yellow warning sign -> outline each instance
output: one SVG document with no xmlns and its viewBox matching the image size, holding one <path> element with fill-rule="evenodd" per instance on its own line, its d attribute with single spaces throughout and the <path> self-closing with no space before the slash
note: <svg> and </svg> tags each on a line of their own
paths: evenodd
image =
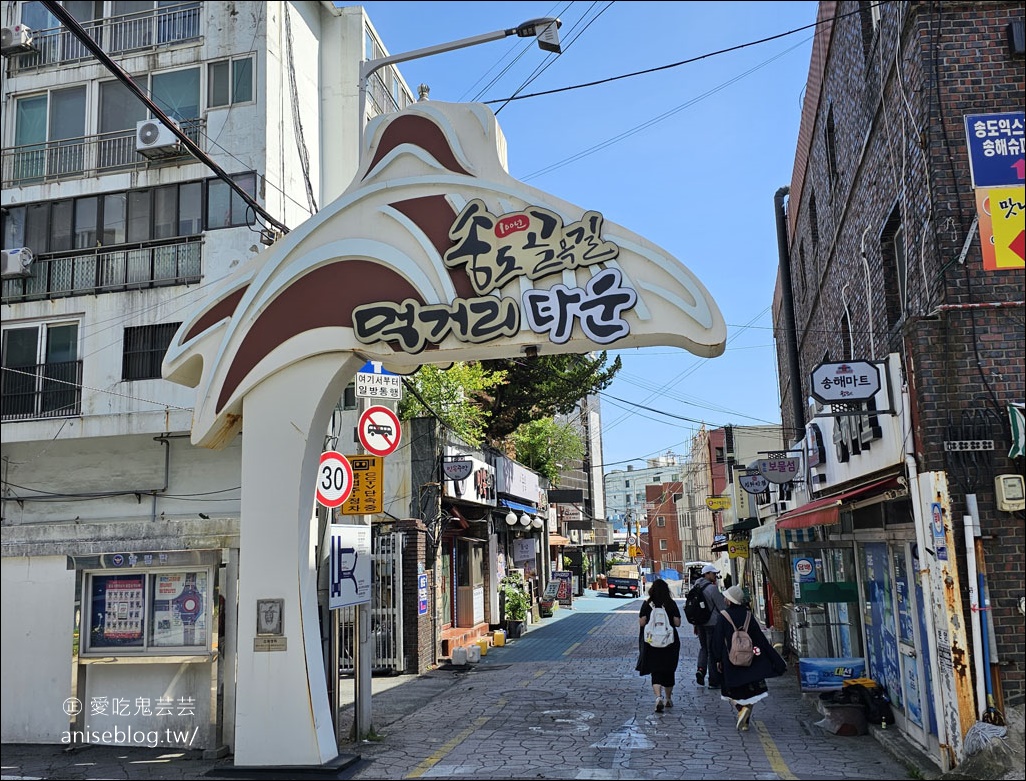
<svg viewBox="0 0 1026 781">
<path fill-rule="evenodd" d="M 353 455 L 347 457 L 353 469 L 353 488 L 349 497 L 339 509 L 341 515 L 367 515 L 383 513 L 383 457 L 371 455 Z"/>
</svg>

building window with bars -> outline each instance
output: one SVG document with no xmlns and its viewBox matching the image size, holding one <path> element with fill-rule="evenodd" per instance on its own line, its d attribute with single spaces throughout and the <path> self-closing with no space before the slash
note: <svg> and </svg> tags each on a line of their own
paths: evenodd
<svg viewBox="0 0 1026 781">
<path fill-rule="evenodd" d="M 124 338 L 123 367 L 122 381 L 130 381 L 161 378 L 161 365 L 168 346 L 182 323 L 168 323 L 126 328 Z"/>
</svg>

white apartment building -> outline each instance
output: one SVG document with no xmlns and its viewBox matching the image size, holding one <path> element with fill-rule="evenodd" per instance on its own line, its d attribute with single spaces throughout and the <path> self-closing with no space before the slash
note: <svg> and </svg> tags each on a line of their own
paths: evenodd
<svg viewBox="0 0 1026 781">
<path fill-rule="evenodd" d="M 648 459 L 645 467 L 639 469 L 630 464 L 624 469 L 611 470 L 604 475 L 605 500 L 607 516 L 613 524 L 614 542 L 621 543 L 626 539 L 628 516 L 634 533 L 638 533 L 647 520 L 648 506 L 646 500 L 645 486 L 650 484 L 659 485 L 663 483 L 681 481 L 684 468 L 684 459 L 681 455 L 668 452 L 655 458 Z"/>
<path fill-rule="evenodd" d="M 362 7 L 336 8 L 331 2 L 69 2 L 61 4 L 137 84 L 265 212 L 262 217 L 230 185 L 189 152 L 131 91 L 39 2 L 2 2 L 2 142 L 2 427 L 2 731 L 3 742 L 60 743 L 76 716 L 63 703 L 74 696 L 88 713 L 91 730 L 127 722 L 142 735 L 158 729 L 162 745 L 176 745 L 167 732 L 201 725 L 192 749 L 234 745 L 234 601 L 239 561 L 240 441 L 214 452 L 190 445 L 193 391 L 160 379 L 163 354 L 199 290 L 224 276 L 275 239 L 274 221 L 293 229 L 345 190 L 358 164 L 358 63 L 386 53 Z M 401 110 L 413 97 L 397 71 L 388 67 L 371 78 L 368 114 Z"/>
</svg>

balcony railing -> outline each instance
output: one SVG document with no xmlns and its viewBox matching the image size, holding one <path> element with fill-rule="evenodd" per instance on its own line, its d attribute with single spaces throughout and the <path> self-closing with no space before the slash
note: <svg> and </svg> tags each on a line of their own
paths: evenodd
<svg viewBox="0 0 1026 781">
<path fill-rule="evenodd" d="M 136 151 L 136 130 L 132 128 L 111 133 L 4 148 L 0 160 L 0 175 L 3 187 L 22 186 L 35 183 L 89 177 L 114 171 L 140 168 L 155 163 Z M 200 145 L 199 141 L 206 123 L 200 118 L 180 122 L 180 127 L 190 139 Z M 162 158 L 160 162 L 177 161 L 190 154 L 183 147 L 180 155 Z"/>
<path fill-rule="evenodd" d="M 198 39 L 200 35 L 200 3 L 191 2 L 138 13 L 111 17 L 84 23 L 83 26 L 91 37 L 109 54 L 118 55 L 136 51 L 144 51 Z M 32 31 L 32 51 L 11 56 L 11 71 L 25 70 L 63 64 L 85 59 L 92 56 L 80 40 L 63 27 Z"/>
<path fill-rule="evenodd" d="M 82 379 L 82 360 L 23 366 L 3 366 L 0 378 L 0 417 L 4 420 L 25 420 L 29 419 L 74 416 L 81 415 Z"/>
<path fill-rule="evenodd" d="M 2 284 L 2 304 L 30 301 L 195 283 L 201 280 L 201 241 L 198 237 L 157 245 L 121 245 L 116 248 L 96 248 L 36 257 L 31 266 L 31 276 L 4 280 Z"/>
</svg>

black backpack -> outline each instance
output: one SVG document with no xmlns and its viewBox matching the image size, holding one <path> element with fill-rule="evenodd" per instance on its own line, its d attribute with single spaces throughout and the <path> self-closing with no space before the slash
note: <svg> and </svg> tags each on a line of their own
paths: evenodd
<svg viewBox="0 0 1026 781">
<path fill-rule="evenodd" d="M 704 592 L 705 587 L 709 585 L 709 581 L 703 579 L 689 590 L 685 597 L 683 612 L 688 623 L 695 625 L 703 625 L 708 622 L 712 614 L 712 606 L 708 604 Z"/>
</svg>

